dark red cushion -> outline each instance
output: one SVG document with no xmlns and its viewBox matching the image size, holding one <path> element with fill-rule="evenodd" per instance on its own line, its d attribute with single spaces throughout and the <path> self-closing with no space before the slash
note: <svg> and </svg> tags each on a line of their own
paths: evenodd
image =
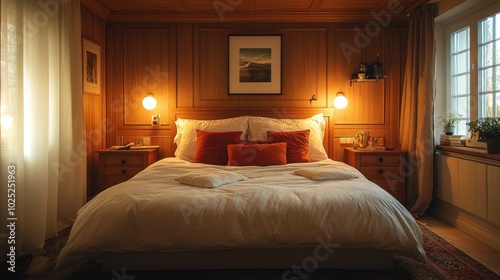
<svg viewBox="0 0 500 280">
<path fill-rule="evenodd" d="M 267 131 L 268 139 L 270 143 L 285 142 L 287 143 L 287 163 L 306 162 L 310 162 L 309 151 L 309 138 L 310 130 L 302 130 L 300 131 L 293 131 L 283 132 L 271 131 Z"/>
<path fill-rule="evenodd" d="M 287 145 L 284 141 L 279 143 L 261 144 L 230 144 L 227 146 L 228 158 L 228 165 L 235 166 L 259 166 L 282 165 L 287 164 L 287 155 L 286 157 Z"/>
<path fill-rule="evenodd" d="M 201 130 L 197 130 L 196 149 L 194 159 L 194 163 L 202 163 L 218 165 L 227 165 L 228 160 L 227 149 L 227 144 L 235 144 L 239 142 L 241 137 L 242 131 L 220 132 L 210 132 Z"/>
</svg>

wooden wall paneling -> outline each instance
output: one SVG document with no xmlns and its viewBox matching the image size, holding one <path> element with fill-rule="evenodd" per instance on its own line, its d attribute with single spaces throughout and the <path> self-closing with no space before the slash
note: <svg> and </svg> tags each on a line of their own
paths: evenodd
<svg viewBox="0 0 500 280">
<path fill-rule="evenodd" d="M 365 30 L 364 23 L 356 23 L 356 28 L 347 23 L 261 23 L 257 24 L 199 23 L 157 24 L 133 23 L 110 23 L 108 29 L 108 53 L 114 58 L 108 58 L 108 102 L 107 106 L 109 122 L 107 126 L 112 130 L 107 139 L 113 142 L 116 135 L 121 135 L 158 137 L 164 151 L 172 156 L 175 146 L 171 140 L 175 134 L 173 122 L 176 116 L 173 110 L 200 110 L 209 114 L 219 111 L 238 109 L 238 112 L 258 112 L 262 109 L 274 111 L 281 115 L 287 110 L 314 108 L 332 110 L 328 134 L 331 138 L 325 143 L 332 158 L 342 161 L 342 148 L 351 144 L 340 143 L 341 138 L 352 137 L 358 130 L 368 130 L 372 135 L 382 137 L 384 143 L 393 145 L 399 137 L 393 130 L 399 126 L 400 79 L 401 73 L 393 75 L 392 71 L 400 72 L 402 61 L 404 49 L 400 41 L 405 39 L 405 28 L 398 28 L 373 31 L 366 42 L 360 45 L 358 32 Z M 282 34 L 282 95 L 228 95 L 228 38 L 230 34 L 247 35 Z M 160 51 L 167 54 L 169 78 L 167 86 L 169 92 L 168 113 L 161 113 L 163 126 L 159 129 L 149 126 L 151 114 L 136 111 L 143 110 L 141 105 L 126 115 L 127 106 L 125 102 L 134 102 L 124 96 L 134 83 L 140 82 L 141 74 L 137 70 L 150 54 L 129 55 L 124 53 L 124 48 L 133 48 L 161 41 L 160 37 L 145 39 L 145 33 L 125 44 L 123 30 L 143 30 L 147 33 L 156 30 L 167 30 L 168 46 Z M 349 80 L 361 62 L 373 63 L 378 52 L 387 75 L 392 75 L 385 80 L 361 83 L 351 86 Z M 338 91 L 344 91 L 354 111 L 333 109 L 333 99 Z M 347 44 L 357 50 L 351 53 L 345 54 Z M 314 93 L 319 99 L 310 104 L 309 100 Z M 160 60 L 166 60 L 155 51 L 153 56 Z M 377 98 L 374 91 L 381 91 L 381 97 Z M 396 37 L 387 40 L 386 35 L 392 36 L 394 32 Z M 398 58 L 392 58 L 392 54 L 399 52 Z M 123 69 L 130 69 L 127 74 Z"/>
<path fill-rule="evenodd" d="M 500 180 L 500 167 L 488 165 L 487 169 L 487 181 L 488 185 L 487 190 L 487 195 L 488 193 L 487 200 L 488 206 L 487 213 L 488 221 L 500 226 L 500 189 L 498 188 Z"/>
<path fill-rule="evenodd" d="M 333 55 L 335 59 L 333 70 L 338 82 L 349 101 L 349 106 L 342 110 L 338 110 L 335 119 L 337 124 L 385 124 L 379 121 L 385 117 L 385 103 L 380 103 L 385 97 L 385 83 L 381 79 L 374 82 L 355 82 L 351 83 L 352 74 L 357 72 L 361 63 L 366 63 L 370 64 L 374 62 L 376 57 L 377 53 L 382 53 L 384 49 L 383 30 L 379 31 L 378 36 L 370 38 L 360 39 L 362 37 L 358 33 L 359 28 L 335 28 L 335 36 L 334 51 Z M 369 112 L 373 116 L 371 120 L 367 119 L 365 112 Z"/>
<path fill-rule="evenodd" d="M 198 25 L 199 29 L 196 35 L 198 35 L 197 41 L 198 45 L 196 50 L 199 52 L 197 65 L 199 68 L 194 70 L 199 72 L 197 87 L 194 94 L 195 98 L 194 106 L 197 108 L 208 107 L 238 107 L 239 103 L 236 96 L 228 96 L 228 45 L 228 35 L 232 32 L 228 29 L 224 28 L 208 28 Z"/>
<path fill-rule="evenodd" d="M 327 29 L 314 27 L 308 28 L 277 27 L 267 29 L 264 33 L 262 30 L 240 29 L 234 26 L 222 27 L 217 28 L 200 26 L 198 32 L 194 33 L 200 37 L 196 41 L 195 53 L 199 49 L 199 62 L 195 62 L 195 67 L 198 66 L 199 75 L 195 83 L 195 102 L 194 107 L 200 108 L 205 107 L 271 107 L 275 106 L 306 107 L 311 106 L 309 100 L 314 93 L 319 98 L 312 106 L 321 107 L 326 107 L 326 41 Z M 228 35 L 263 35 L 282 35 L 282 95 L 228 95 Z M 220 69 L 220 71 L 213 71 L 213 69 Z"/>
<path fill-rule="evenodd" d="M 385 100 L 386 102 L 384 87 L 385 89 L 385 83 L 383 79 L 367 82 L 353 82 L 351 93 L 349 97 L 349 106 L 342 110 L 337 110 L 336 119 L 336 124 L 346 124 L 369 125 L 385 125 Z"/>
<path fill-rule="evenodd" d="M 293 107 L 327 107 L 327 39 L 327 28 L 311 28 L 288 28 L 283 30 L 282 47 L 282 91 L 285 99 L 294 101 Z M 316 94 L 317 100 L 310 103 L 311 96 Z"/>
<path fill-rule="evenodd" d="M 101 96 L 99 95 L 84 93 L 83 96 L 83 104 L 86 134 L 87 152 L 87 194 L 91 196 L 97 193 L 98 179 L 98 156 L 96 151 L 102 149 L 103 138 L 102 131 L 103 129 L 102 122 Z"/>
<path fill-rule="evenodd" d="M 137 137 L 150 138 L 150 145 L 160 145 L 160 157 L 172 156 L 170 128 L 172 121 L 171 109 L 176 107 L 177 93 L 177 33 L 175 24 L 152 25 L 120 24 L 109 24 L 108 29 L 108 46 L 114 57 L 108 59 L 109 66 L 108 71 L 109 76 L 108 87 L 108 104 L 107 108 L 109 132 L 107 138 L 114 146 L 116 135 L 125 136 L 126 140 L 130 142 L 135 141 Z M 157 101 L 157 107 L 149 112 L 142 105 L 142 100 L 148 92 L 153 93 Z M 151 125 L 152 115 L 160 115 L 161 127 Z"/>
<path fill-rule="evenodd" d="M 105 26 L 105 21 L 99 16 L 84 6 L 81 6 L 81 29 L 82 39 L 86 38 L 100 45 L 101 51 L 101 71 L 99 79 L 101 79 L 101 95 L 87 93 L 83 93 L 83 98 L 84 120 L 87 138 L 87 197 L 92 197 L 97 191 L 98 171 L 98 163 L 96 151 L 103 148 L 106 142 L 105 137 L 106 133 L 105 118 L 106 114 L 104 105 L 106 96 L 106 77 Z"/>
<path fill-rule="evenodd" d="M 194 82 L 195 78 L 193 69 L 195 69 L 194 63 L 195 59 L 194 42 L 193 24 L 178 24 L 177 27 L 177 79 L 177 91 L 176 95 L 171 95 L 174 99 L 175 103 L 171 103 L 171 107 L 180 108 L 188 108 L 193 107 L 194 101 Z M 199 56 L 195 57 L 199 59 Z"/>
<path fill-rule="evenodd" d="M 353 144 L 347 143 L 341 143 L 342 139 L 351 138 L 357 131 L 366 130 L 374 136 L 381 137 L 381 145 L 386 142 L 390 129 L 388 119 L 388 110 L 390 94 L 386 89 L 386 81 L 382 79 L 373 81 L 357 82 L 351 82 L 352 75 L 358 72 L 360 63 L 366 63 L 370 65 L 374 63 L 378 54 L 382 57 L 385 52 L 385 29 L 367 29 L 365 23 L 360 23 L 353 27 L 347 27 L 341 26 L 333 28 L 333 47 L 332 51 L 333 63 L 330 67 L 337 84 L 334 91 L 330 92 L 332 103 L 337 91 L 343 91 L 349 102 L 348 106 L 342 110 L 335 110 L 334 133 L 335 137 L 334 152 L 334 160 L 343 160 L 343 148 Z"/>
<path fill-rule="evenodd" d="M 154 136 L 150 137 L 150 144 L 152 145 L 156 145 L 160 146 L 159 153 L 159 159 L 161 159 L 166 157 L 170 157 L 174 156 L 174 150 L 172 150 L 173 136 L 176 136 L 174 135 L 169 135 L 165 136 Z"/>
<path fill-rule="evenodd" d="M 108 76 L 106 102 L 107 130 L 106 138 L 107 140 L 107 147 L 117 144 L 115 140 L 119 133 L 119 128 L 123 126 L 123 107 L 122 103 L 123 83 L 123 28 L 112 26 L 107 27 L 107 47 L 109 55 L 107 58 L 107 70 Z"/>
<path fill-rule="evenodd" d="M 169 48 L 169 29 L 140 29 L 124 29 L 124 47 L 123 82 L 124 86 L 123 97 L 123 122 L 121 128 L 124 129 L 140 126 L 151 126 L 151 119 L 152 115 L 162 115 L 166 118 L 161 118 L 161 126 L 169 125 L 168 118 L 170 106 L 168 76 L 174 74 L 169 72 L 169 54 L 171 51 Z M 157 106 L 152 110 L 146 110 L 142 105 L 142 100 L 149 92 L 153 93 L 157 101 Z"/>
</svg>

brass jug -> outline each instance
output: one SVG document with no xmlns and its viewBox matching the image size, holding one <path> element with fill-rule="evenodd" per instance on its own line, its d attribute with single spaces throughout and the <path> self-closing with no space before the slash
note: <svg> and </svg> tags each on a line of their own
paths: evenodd
<svg viewBox="0 0 500 280">
<path fill-rule="evenodd" d="M 365 148 L 368 146 L 368 142 L 370 138 L 370 133 L 367 131 L 360 131 L 355 134 L 355 141 L 360 148 Z"/>
</svg>

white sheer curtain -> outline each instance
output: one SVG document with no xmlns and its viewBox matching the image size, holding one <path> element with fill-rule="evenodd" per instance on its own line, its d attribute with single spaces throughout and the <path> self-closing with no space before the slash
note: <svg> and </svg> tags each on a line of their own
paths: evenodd
<svg viewBox="0 0 500 280">
<path fill-rule="evenodd" d="M 86 145 L 83 114 L 82 87 L 80 1 L 1 0 L 1 172 L 0 219 L 4 225 L 9 217 L 16 217 L 15 243 L 17 254 L 37 252 L 42 248 L 46 239 L 57 235 L 58 220 L 68 224 L 73 222 L 77 211 L 86 202 Z M 8 185 L 8 172 L 15 168 L 15 182 Z M 3 225 L 1 231 L 3 236 L 12 236 L 11 232 Z M 15 194 L 15 205 L 6 198 L 8 194 Z M 14 205 L 14 216 L 6 209 Z M 2 238 L 2 248 L 6 247 L 6 239 Z M 11 190 L 15 187 L 15 193 Z"/>
</svg>

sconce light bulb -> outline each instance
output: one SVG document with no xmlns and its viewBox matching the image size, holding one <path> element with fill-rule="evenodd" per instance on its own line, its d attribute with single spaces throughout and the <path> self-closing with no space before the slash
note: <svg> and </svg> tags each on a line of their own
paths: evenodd
<svg viewBox="0 0 500 280">
<path fill-rule="evenodd" d="M 143 99 L 142 103 L 143 107 L 148 110 L 151 110 L 155 108 L 157 104 L 157 102 L 152 93 L 150 93 Z"/>
<path fill-rule="evenodd" d="M 346 108 L 348 104 L 348 100 L 347 99 L 344 95 L 344 93 L 340 92 L 339 92 L 335 98 L 334 101 L 334 107 L 338 109 L 342 109 Z"/>
</svg>

